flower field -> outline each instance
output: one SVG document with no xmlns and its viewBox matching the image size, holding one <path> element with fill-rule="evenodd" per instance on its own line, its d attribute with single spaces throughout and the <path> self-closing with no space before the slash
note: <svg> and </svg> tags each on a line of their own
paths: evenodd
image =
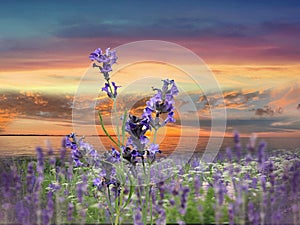
<svg viewBox="0 0 300 225">
<path fill-rule="evenodd" d="M 206 224 L 210 223 L 219 224 L 225 223 L 232 224 L 298 224 L 299 220 L 300 174 L 300 152 L 289 152 L 279 151 L 268 155 L 265 151 L 266 143 L 261 143 L 255 148 L 252 139 L 247 147 L 243 148 L 239 143 L 238 134 L 235 139 L 235 147 L 227 149 L 226 154 L 212 163 L 205 163 L 195 157 L 191 159 L 190 163 L 181 168 L 179 168 L 167 159 L 159 159 L 156 163 L 164 161 L 161 173 L 172 170 L 172 176 L 157 183 L 153 182 L 158 177 L 150 172 L 150 182 L 149 186 L 138 183 L 143 181 L 139 174 L 143 176 L 144 172 L 137 170 L 137 180 L 131 187 L 127 181 L 120 191 L 118 182 L 105 183 L 105 179 L 95 179 L 101 172 L 91 165 L 77 167 L 69 152 L 65 147 L 61 148 L 61 157 L 55 157 L 51 149 L 44 153 L 41 149 L 37 148 L 37 160 L 32 161 L 28 160 L 7 159 L 1 161 L 2 172 L 1 177 L 1 223 L 38 224 L 88 224 L 115 223 L 118 214 L 118 223 L 142 224 L 146 223 L 159 224 L 173 223 L 184 224 Z M 87 143 L 84 158 L 88 161 L 93 149 Z M 114 157 L 110 151 L 106 157 Z M 136 167 L 142 167 L 138 162 Z"/>
</svg>

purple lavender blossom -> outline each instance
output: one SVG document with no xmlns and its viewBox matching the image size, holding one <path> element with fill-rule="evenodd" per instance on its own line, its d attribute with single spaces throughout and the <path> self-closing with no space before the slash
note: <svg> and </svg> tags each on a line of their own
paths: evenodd
<svg viewBox="0 0 300 225">
<path fill-rule="evenodd" d="M 38 147 L 36 148 L 37 156 L 38 165 L 37 168 L 38 172 L 42 172 L 44 165 L 44 155 L 42 149 L 43 148 Z"/>
<path fill-rule="evenodd" d="M 159 215 L 157 220 L 156 220 L 155 224 L 159 225 L 163 225 L 166 224 L 166 213 L 164 209 L 165 208 L 159 208 L 161 209 L 157 210 Z"/>
<path fill-rule="evenodd" d="M 134 224 L 139 225 L 143 225 L 144 223 L 142 221 L 141 209 L 139 208 L 135 211 L 134 220 Z"/>
<path fill-rule="evenodd" d="M 26 180 L 27 182 L 26 181 L 27 187 L 27 192 L 31 193 L 33 190 L 36 180 L 36 178 L 34 172 L 33 164 L 31 161 L 28 165 Z"/>
<path fill-rule="evenodd" d="M 98 190 L 102 190 L 102 189 L 105 185 L 104 179 L 96 178 L 93 180 L 93 184 L 96 188 L 97 187 Z"/>
<path fill-rule="evenodd" d="M 49 187 L 50 191 L 55 192 L 61 189 L 61 186 L 57 183 L 50 183 L 48 187 Z"/>
<path fill-rule="evenodd" d="M 83 195 L 86 193 L 88 185 L 87 184 L 87 177 L 88 176 L 84 175 L 82 177 L 82 182 L 80 182 L 77 186 L 76 191 L 77 189 L 77 197 L 79 202 L 82 203 L 83 203 Z"/>
<path fill-rule="evenodd" d="M 100 70 L 103 74 L 108 73 L 112 71 L 111 65 L 109 64 L 105 64 L 107 63 L 103 64 L 103 66 L 104 67 L 100 68 Z"/>
<path fill-rule="evenodd" d="M 140 118 L 136 116 L 132 115 L 129 115 L 129 118 L 126 123 L 125 130 L 129 133 L 130 137 L 127 139 L 127 143 L 124 149 L 123 148 L 124 158 L 130 161 L 135 161 L 135 158 L 139 156 L 139 157 L 143 157 L 145 153 L 145 149 L 146 145 L 149 141 L 147 137 L 145 135 L 147 131 L 151 129 L 148 118 Z"/>
<path fill-rule="evenodd" d="M 106 92 L 108 97 L 114 99 L 117 97 L 117 89 L 121 87 L 122 86 L 117 86 L 114 81 L 113 83 L 112 81 L 112 85 L 114 90 L 112 92 L 112 90 L 109 83 L 105 83 L 105 85 L 102 89 L 102 91 Z"/>
<path fill-rule="evenodd" d="M 266 144 L 265 142 L 261 142 L 258 147 L 258 153 L 257 151 L 258 161 L 259 165 L 262 166 L 262 165 L 265 161 L 266 160 L 264 150 L 265 152 Z"/>
<path fill-rule="evenodd" d="M 240 161 L 241 157 L 241 151 L 242 149 L 240 141 L 240 136 L 238 132 L 236 131 L 234 131 L 234 139 L 235 147 L 235 151 L 237 158 L 238 161 Z"/>
<path fill-rule="evenodd" d="M 226 155 L 230 163 L 232 160 L 232 151 L 230 147 L 227 147 L 226 150 Z"/>
<path fill-rule="evenodd" d="M 126 126 L 125 128 L 127 132 L 131 135 L 132 139 L 131 141 L 134 142 L 136 138 L 137 139 L 139 140 L 143 137 L 147 131 L 151 129 L 148 119 L 143 117 L 141 118 L 138 117 L 133 115 L 129 115 L 129 118 L 127 122 L 126 121 Z"/>
<path fill-rule="evenodd" d="M 17 203 L 15 207 L 16 211 L 17 221 L 23 224 L 30 224 L 29 219 L 30 213 L 29 209 L 25 203 L 25 201 L 21 201 L 17 202 Z"/>
<path fill-rule="evenodd" d="M 222 173 L 219 171 L 216 173 L 215 173 L 213 177 L 214 177 L 214 188 L 216 192 L 216 197 L 218 201 L 218 205 L 222 205 L 224 201 L 224 196 L 227 192 L 226 187 L 224 183 L 224 181 L 222 177 Z"/>
<path fill-rule="evenodd" d="M 158 144 L 150 144 L 149 148 L 147 150 L 147 159 L 148 157 L 151 161 L 148 162 L 153 162 L 155 160 L 156 156 L 157 153 L 161 153 L 161 149 L 160 151 L 159 146 Z"/>
<path fill-rule="evenodd" d="M 84 138 L 77 140 L 75 133 L 71 133 L 71 134 L 66 136 L 65 140 L 66 148 L 71 148 L 72 158 L 75 164 L 75 167 L 86 166 L 92 166 L 99 167 L 100 165 L 100 157 L 94 148 L 89 144 L 82 139 Z"/>
<path fill-rule="evenodd" d="M 54 213 L 54 207 L 53 196 L 53 192 L 48 192 L 47 195 L 47 203 L 46 207 L 43 211 L 43 224 L 50 224 L 52 218 Z"/>
<path fill-rule="evenodd" d="M 234 225 L 235 224 L 234 219 L 235 216 L 234 203 L 229 203 L 228 208 L 228 213 L 229 223 L 230 225 Z"/>
<path fill-rule="evenodd" d="M 181 200 L 180 209 L 179 211 L 181 215 L 184 215 L 186 211 L 187 206 L 188 196 L 190 190 L 189 187 L 183 187 L 182 189 Z"/>
<path fill-rule="evenodd" d="M 95 61 L 99 63 L 102 63 L 102 66 L 100 66 L 95 63 L 94 62 L 93 67 L 97 67 L 99 68 L 101 73 L 103 73 L 105 80 L 109 81 L 108 80 L 110 79 L 109 74 L 112 70 L 111 66 L 117 62 L 116 50 L 111 51 L 110 48 L 107 48 L 104 54 L 100 48 L 98 48 L 88 56 L 93 61 Z"/>
<path fill-rule="evenodd" d="M 68 206 L 68 213 L 67 211 L 68 218 L 68 222 L 71 222 L 73 219 L 73 215 L 74 207 L 73 203 L 69 203 Z"/>
<path fill-rule="evenodd" d="M 158 128 L 166 125 L 167 123 L 176 121 L 174 118 L 174 108 L 175 110 L 174 103 L 174 96 L 179 94 L 179 92 L 174 80 L 165 79 L 164 81 L 163 79 L 163 84 L 162 89 L 154 88 L 153 89 L 153 90 L 158 92 L 145 104 L 147 104 L 146 108 L 144 110 L 143 117 L 149 119 L 151 125 L 154 129 L 158 129 Z M 164 113 L 168 113 L 168 115 L 164 122 L 160 124 L 158 119 L 161 114 L 166 114 Z M 153 113 L 155 114 L 155 119 L 151 118 Z"/>
</svg>

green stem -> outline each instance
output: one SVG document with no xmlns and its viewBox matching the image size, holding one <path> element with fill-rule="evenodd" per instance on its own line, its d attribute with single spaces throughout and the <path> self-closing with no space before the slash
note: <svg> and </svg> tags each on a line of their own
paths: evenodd
<svg viewBox="0 0 300 225">
<path fill-rule="evenodd" d="M 126 124 L 127 112 L 128 114 L 127 110 L 126 108 L 123 116 L 122 127 L 122 141 L 123 145 L 125 141 L 125 130 Z"/>
<path fill-rule="evenodd" d="M 118 114 L 116 104 L 116 100 L 114 97 L 113 102 L 114 100 L 113 106 L 116 117 L 117 134 L 118 138 L 118 144 L 119 148 L 121 146 L 120 143 L 120 136 L 119 121 Z"/>
<path fill-rule="evenodd" d="M 153 212 L 153 204 L 151 198 L 150 199 L 150 224 L 153 225 L 153 214 L 152 216 Z M 149 195 L 150 197 L 150 192 Z"/>
<path fill-rule="evenodd" d="M 101 115 L 100 111 L 98 111 L 98 114 L 100 119 L 100 123 L 103 130 L 108 138 L 114 143 L 118 146 L 120 145 L 111 137 L 111 136 L 107 131 L 104 125 L 102 116 Z"/>
<path fill-rule="evenodd" d="M 110 212 L 111 222 L 113 225 L 113 215 L 114 213 L 112 209 L 111 200 L 110 192 L 109 187 L 107 187 L 107 191 L 106 200 L 108 203 L 108 207 Z"/>
<path fill-rule="evenodd" d="M 146 224 L 147 224 L 147 217 L 149 202 L 149 198 L 150 200 L 150 215 L 151 219 L 150 220 L 151 224 L 153 224 L 152 211 L 152 202 L 150 198 L 150 164 L 148 164 L 149 166 L 147 173 L 148 172 L 146 175 L 146 166 L 142 157 L 143 169 L 144 167 L 144 172 L 146 179 L 145 191 L 145 195 L 146 199 L 145 198 L 145 203 L 142 208 L 142 213 L 143 223 Z"/>
<path fill-rule="evenodd" d="M 118 225 L 119 221 L 119 219 L 122 207 L 124 191 L 125 190 L 121 189 L 120 198 L 120 200 L 118 208 L 116 215 L 115 221 L 115 225 Z"/>
<path fill-rule="evenodd" d="M 107 80 L 109 86 L 110 92 L 112 95 L 114 94 L 112 90 L 112 88 L 109 80 Z"/>
</svg>

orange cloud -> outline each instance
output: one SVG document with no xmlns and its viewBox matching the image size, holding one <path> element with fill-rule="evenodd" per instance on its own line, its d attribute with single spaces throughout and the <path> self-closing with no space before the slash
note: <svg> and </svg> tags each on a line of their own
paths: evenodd
<svg viewBox="0 0 300 225">
<path fill-rule="evenodd" d="M 0 109 L 0 132 L 4 130 L 5 130 L 9 123 L 13 121 L 17 114 L 16 112 L 10 110 L 4 109 Z"/>
</svg>

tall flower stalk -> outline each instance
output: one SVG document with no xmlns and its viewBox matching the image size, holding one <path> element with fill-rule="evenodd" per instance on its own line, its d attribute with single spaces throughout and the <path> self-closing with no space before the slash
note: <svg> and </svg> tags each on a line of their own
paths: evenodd
<svg viewBox="0 0 300 225">
<path fill-rule="evenodd" d="M 112 148 L 111 157 L 104 163 L 114 166 L 115 179 L 118 184 L 118 189 L 114 205 L 114 212 L 115 218 L 114 223 L 118 224 L 123 207 L 124 193 L 126 182 L 126 176 L 129 176 L 130 187 L 138 183 L 133 180 L 138 180 L 140 176 L 144 177 L 146 185 L 137 187 L 139 192 L 145 196 L 146 200 L 140 202 L 142 211 L 142 219 L 143 223 L 147 223 L 148 205 L 151 191 L 150 184 L 150 166 L 155 161 L 157 153 L 161 153 L 161 151 L 156 143 L 156 138 L 158 130 L 170 122 L 175 122 L 174 115 L 174 97 L 179 92 L 174 80 L 164 79 L 162 88 L 153 88 L 156 93 L 147 103 L 142 115 L 138 116 L 129 114 L 127 117 L 127 111 L 124 112 L 122 126 L 120 127 L 119 115 L 116 102 L 118 94 L 117 91 L 119 87 L 115 82 L 111 82 L 110 73 L 112 70 L 112 65 L 116 63 L 118 58 L 115 51 L 108 48 L 104 51 L 98 48 L 90 54 L 89 58 L 94 62 L 93 67 L 98 69 L 105 79 L 105 83 L 102 89 L 113 102 L 113 110 L 116 119 L 117 141 L 106 130 L 100 110 L 98 113 L 101 126 L 106 135 L 112 142 L 118 146 L 118 150 Z M 111 195 L 109 185 L 106 180 L 107 178 L 103 176 L 94 180 L 94 185 L 98 187 L 107 185 L 108 200 L 111 201 Z M 73 149 L 75 162 L 78 167 L 84 165 L 79 159 L 81 156 L 76 147 L 70 145 Z M 147 135 L 151 130 L 154 130 L 153 140 L 151 144 Z M 129 193 L 127 200 L 124 204 L 125 206 L 130 202 L 133 190 L 131 187 Z M 139 175 L 137 167 L 141 163 L 143 170 L 143 174 Z M 161 123 L 160 118 L 163 113 L 168 115 Z M 126 132 L 129 135 L 125 144 Z M 125 168 L 125 162 L 129 169 Z"/>
</svg>

